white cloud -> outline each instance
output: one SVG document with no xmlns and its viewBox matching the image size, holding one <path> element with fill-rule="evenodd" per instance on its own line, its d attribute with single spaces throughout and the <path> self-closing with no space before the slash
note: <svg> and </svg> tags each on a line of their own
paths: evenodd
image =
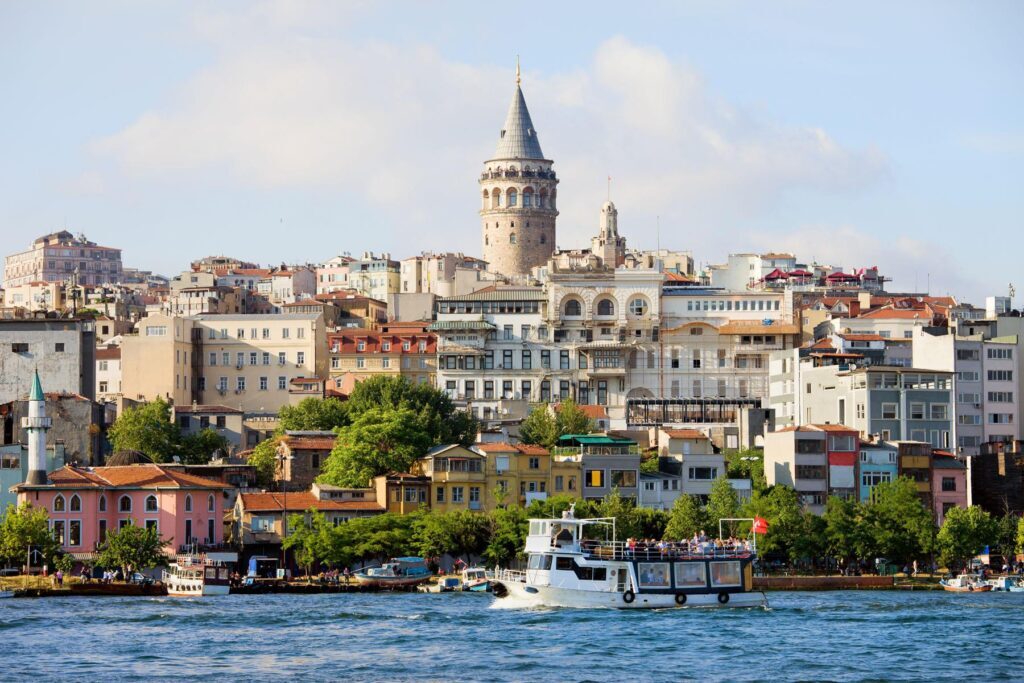
<svg viewBox="0 0 1024 683">
<path fill-rule="evenodd" d="M 126 128 L 91 145 L 98 157 L 115 160 L 120 173 L 149 182 L 195 177 L 206 183 L 263 190 L 313 188 L 349 194 L 397 227 L 403 248 L 478 249 L 475 175 L 495 143 L 512 90 L 511 70 L 453 62 L 430 45 L 402 45 L 353 39 L 343 29 L 353 9 L 309 11 L 269 3 L 240 16 L 213 14 L 196 17 L 196 34 L 213 46 L 214 61 Z M 591 64 L 564 73 L 524 74 L 524 87 L 545 153 L 554 158 L 560 175 L 560 245 L 579 244 L 596 229 L 597 209 L 605 194 L 605 176 L 611 173 L 625 235 L 652 243 L 654 215 L 662 216 L 663 242 L 678 248 L 725 248 L 734 241 L 721 235 L 694 243 L 707 226 L 735 229 L 791 189 L 856 193 L 885 173 L 886 161 L 877 150 L 849 150 L 819 129 L 766 120 L 718 97 L 694 68 L 673 61 L 659 50 L 614 37 L 597 46 Z"/>
</svg>

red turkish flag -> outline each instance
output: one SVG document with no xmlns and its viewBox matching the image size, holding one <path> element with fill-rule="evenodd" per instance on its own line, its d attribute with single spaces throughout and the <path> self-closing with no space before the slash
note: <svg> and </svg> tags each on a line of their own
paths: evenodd
<svg viewBox="0 0 1024 683">
<path fill-rule="evenodd" d="M 752 529 L 754 533 L 759 534 L 766 534 L 768 530 L 768 521 L 764 518 L 759 516 L 755 516 L 753 525 Z"/>
</svg>

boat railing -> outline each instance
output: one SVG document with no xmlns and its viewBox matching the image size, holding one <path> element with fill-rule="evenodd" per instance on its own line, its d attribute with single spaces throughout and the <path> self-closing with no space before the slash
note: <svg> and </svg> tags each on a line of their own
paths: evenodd
<svg viewBox="0 0 1024 683">
<path fill-rule="evenodd" d="M 756 553 L 753 546 L 744 542 L 720 545 L 713 542 L 659 542 L 655 543 L 622 541 L 613 542 L 607 541 L 585 540 L 580 543 L 580 551 L 589 559 L 605 560 L 650 561 L 708 559 L 739 559 L 753 557 Z"/>
<path fill-rule="evenodd" d="M 498 581 L 503 581 L 525 583 L 526 579 L 526 572 L 521 570 L 497 569 L 493 573 L 493 578 Z"/>
</svg>

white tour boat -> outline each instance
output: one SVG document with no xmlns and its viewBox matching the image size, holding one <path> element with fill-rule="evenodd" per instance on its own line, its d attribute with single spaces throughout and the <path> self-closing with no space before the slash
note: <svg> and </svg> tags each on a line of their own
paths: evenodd
<svg viewBox="0 0 1024 683">
<path fill-rule="evenodd" d="M 230 568 L 225 564 L 200 553 L 184 553 L 177 555 L 175 562 L 170 565 L 169 571 L 165 572 L 163 580 L 169 596 L 188 597 L 227 595 L 230 591 Z"/>
<path fill-rule="evenodd" d="M 501 607 L 642 608 L 701 607 L 768 607 L 764 592 L 752 590 L 752 564 L 756 556 L 756 544 L 753 540 L 727 546 L 710 543 L 666 543 L 651 545 L 615 541 L 614 518 L 576 519 L 571 508 L 559 519 L 530 519 L 527 542 L 528 568 L 524 571 L 500 570 L 495 572 L 492 590 L 497 598 L 495 605 Z M 586 527 L 603 527 L 611 532 L 611 541 L 587 540 Z"/>
</svg>

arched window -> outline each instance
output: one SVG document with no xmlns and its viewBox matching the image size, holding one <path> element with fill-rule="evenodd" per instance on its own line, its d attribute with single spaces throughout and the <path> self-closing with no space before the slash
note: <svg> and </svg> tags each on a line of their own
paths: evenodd
<svg viewBox="0 0 1024 683">
<path fill-rule="evenodd" d="M 119 512 L 131 512 L 132 508 L 132 500 L 130 496 L 124 494 L 119 500 L 118 506 Z"/>
<path fill-rule="evenodd" d="M 185 512 L 193 512 L 193 504 L 191 494 L 187 494 L 185 499 L 184 508 Z"/>
<path fill-rule="evenodd" d="M 510 188 L 507 193 L 507 207 L 516 207 L 518 204 L 518 192 L 514 188 Z"/>
<path fill-rule="evenodd" d="M 638 297 L 631 300 L 629 304 L 629 311 L 632 316 L 642 316 L 646 314 L 647 310 L 647 303 L 642 297 Z"/>
<path fill-rule="evenodd" d="M 554 190 L 552 190 L 550 195 L 548 208 L 554 210 L 556 207 L 556 196 L 557 192 Z"/>
<path fill-rule="evenodd" d="M 511 234 L 510 232 L 509 240 L 510 244 L 517 244 L 517 238 L 516 233 L 512 232 Z"/>
<path fill-rule="evenodd" d="M 523 192 L 522 201 L 522 206 L 525 208 L 531 208 L 533 205 L 533 200 L 534 194 L 532 188 L 525 188 Z"/>
<path fill-rule="evenodd" d="M 615 314 L 614 309 L 614 302 L 610 299 L 606 298 L 600 300 L 597 305 L 597 315 L 602 316 L 612 316 Z"/>
<path fill-rule="evenodd" d="M 213 494 L 208 495 L 208 512 L 215 512 L 215 499 Z"/>
<path fill-rule="evenodd" d="M 482 194 L 483 206 L 484 209 L 487 209 L 488 207 L 489 192 L 485 189 Z"/>
<path fill-rule="evenodd" d="M 491 208 L 494 209 L 500 208 L 500 204 L 501 192 L 499 189 L 495 189 L 491 195 Z"/>
<path fill-rule="evenodd" d="M 582 309 L 581 305 L 579 301 L 574 299 L 568 301 L 565 305 L 564 315 L 569 316 L 582 316 Z"/>
<path fill-rule="evenodd" d="M 100 495 L 98 505 L 99 512 L 107 512 L 107 501 L 105 495 Z"/>
<path fill-rule="evenodd" d="M 156 512 L 158 509 L 157 497 L 151 495 L 146 498 L 145 503 L 145 512 Z"/>
<path fill-rule="evenodd" d="M 537 205 L 538 208 L 546 208 L 548 205 L 548 194 L 546 189 L 542 189 L 539 194 Z"/>
<path fill-rule="evenodd" d="M 76 494 L 71 497 L 70 502 L 69 508 L 71 512 L 81 512 L 81 498 Z"/>
<path fill-rule="evenodd" d="M 546 244 L 546 235 L 542 233 L 540 236 L 540 240 L 539 240 L 541 244 Z"/>
<path fill-rule="evenodd" d="M 62 495 L 58 494 L 53 500 L 52 509 L 55 512 L 64 512 L 66 509 L 66 503 L 65 499 Z"/>
</svg>

